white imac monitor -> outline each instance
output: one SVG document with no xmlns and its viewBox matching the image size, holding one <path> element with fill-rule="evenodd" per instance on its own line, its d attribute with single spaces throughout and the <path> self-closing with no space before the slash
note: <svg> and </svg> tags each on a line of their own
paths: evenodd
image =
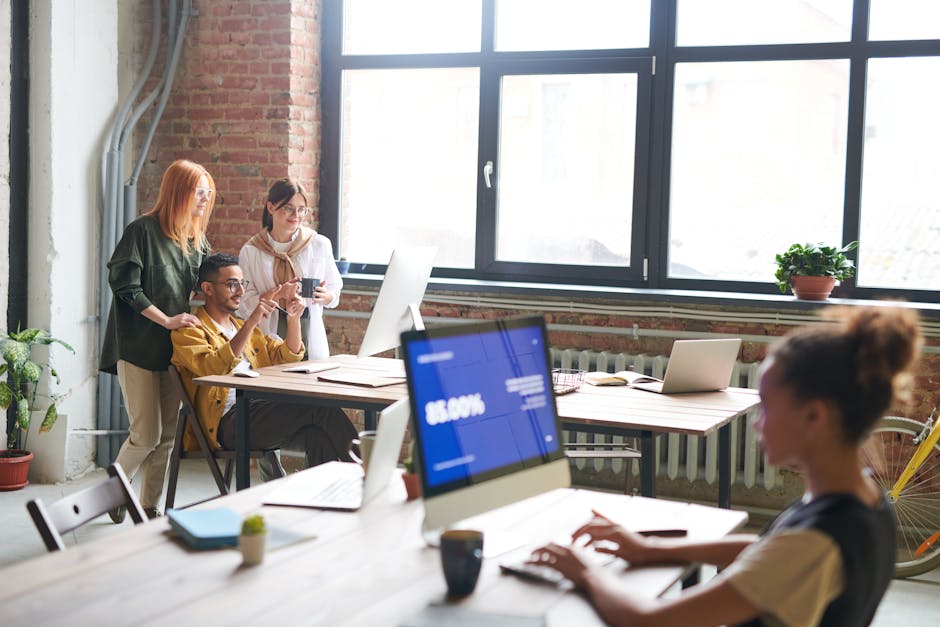
<svg viewBox="0 0 940 627">
<path fill-rule="evenodd" d="M 424 329 L 418 308 L 423 298 L 431 272 L 437 247 L 424 247 L 400 248 L 393 251 L 358 353 L 359 358 L 368 356 L 399 347 L 401 333 L 412 328 Z"/>
<path fill-rule="evenodd" d="M 539 316 L 493 321 L 402 333 L 402 345 L 410 398 L 415 449 L 426 509 L 424 527 L 426 533 L 443 529 L 465 518 L 570 484 L 570 470 L 561 439 L 561 429 L 554 396 L 544 320 Z"/>
</svg>

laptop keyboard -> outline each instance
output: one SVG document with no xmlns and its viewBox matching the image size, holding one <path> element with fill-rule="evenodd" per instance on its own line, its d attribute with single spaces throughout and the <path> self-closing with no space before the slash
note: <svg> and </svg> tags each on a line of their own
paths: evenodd
<svg viewBox="0 0 940 627">
<path fill-rule="evenodd" d="M 362 479 L 346 477 L 337 479 L 333 481 L 314 497 L 313 501 L 317 504 L 330 505 L 347 505 L 351 504 L 355 505 L 360 503 L 362 498 Z"/>
</svg>

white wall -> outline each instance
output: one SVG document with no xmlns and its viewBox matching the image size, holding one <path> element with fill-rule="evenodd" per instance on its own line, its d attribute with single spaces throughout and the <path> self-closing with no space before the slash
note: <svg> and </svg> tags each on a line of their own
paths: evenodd
<svg viewBox="0 0 940 627">
<path fill-rule="evenodd" d="M 28 308 L 30 325 L 45 328 L 74 347 L 75 355 L 56 345 L 51 348 L 49 362 L 61 376 L 61 384 L 52 391 L 64 395 L 59 404 L 60 419 L 51 433 L 30 435 L 29 447 L 35 454 L 29 479 L 40 482 L 59 481 L 81 474 L 94 465 L 95 438 L 80 432 L 96 428 L 96 388 L 98 344 L 96 321 L 97 278 L 101 199 L 100 160 L 108 124 L 118 103 L 118 0 L 58 0 L 31 3 L 30 28 L 30 195 Z"/>
</svg>

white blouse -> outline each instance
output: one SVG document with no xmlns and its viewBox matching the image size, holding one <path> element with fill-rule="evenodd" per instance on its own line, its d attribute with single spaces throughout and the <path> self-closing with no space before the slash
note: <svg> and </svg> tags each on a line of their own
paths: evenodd
<svg viewBox="0 0 940 627">
<path fill-rule="evenodd" d="M 326 307 L 333 308 L 338 306 L 343 282 L 334 260 L 331 241 L 326 237 L 317 233 L 305 247 L 294 256 L 294 262 L 304 278 L 315 278 L 325 281 L 324 288 L 335 296 Z M 260 294 L 275 288 L 273 265 L 274 258 L 251 245 L 245 244 L 239 253 L 239 265 L 249 285 L 241 300 L 238 315 L 246 319 L 258 304 Z M 309 314 L 307 321 L 307 351 L 310 359 L 325 359 L 329 357 L 329 348 L 322 316 L 323 306 L 307 299 Z M 258 327 L 268 335 L 276 335 L 280 313 L 276 309 L 269 318 Z M 284 252 L 290 248 L 291 242 L 276 242 L 267 234 L 273 248 Z M 299 229 L 293 237 L 298 237 Z"/>
</svg>

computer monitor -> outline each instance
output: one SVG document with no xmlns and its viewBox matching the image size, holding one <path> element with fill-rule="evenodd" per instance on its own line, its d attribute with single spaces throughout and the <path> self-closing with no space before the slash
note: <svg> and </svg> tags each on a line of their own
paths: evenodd
<svg viewBox="0 0 940 627">
<path fill-rule="evenodd" d="M 364 357 L 399 347 L 401 332 L 412 329 L 424 329 L 418 308 L 423 298 L 431 272 L 437 247 L 412 247 L 395 249 L 392 254 L 365 333 L 358 352 L 358 357 Z"/>
<path fill-rule="evenodd" d="M 407 332 L 401 335 L 411 406 L 415 454 L 424 496 L 426 532 L 438 531 L 471 516 L 570 484 L 569 465 L 564 453 L 550 370 L 545 324 L 542 317 L 524 317 Z"/>
</svg>

